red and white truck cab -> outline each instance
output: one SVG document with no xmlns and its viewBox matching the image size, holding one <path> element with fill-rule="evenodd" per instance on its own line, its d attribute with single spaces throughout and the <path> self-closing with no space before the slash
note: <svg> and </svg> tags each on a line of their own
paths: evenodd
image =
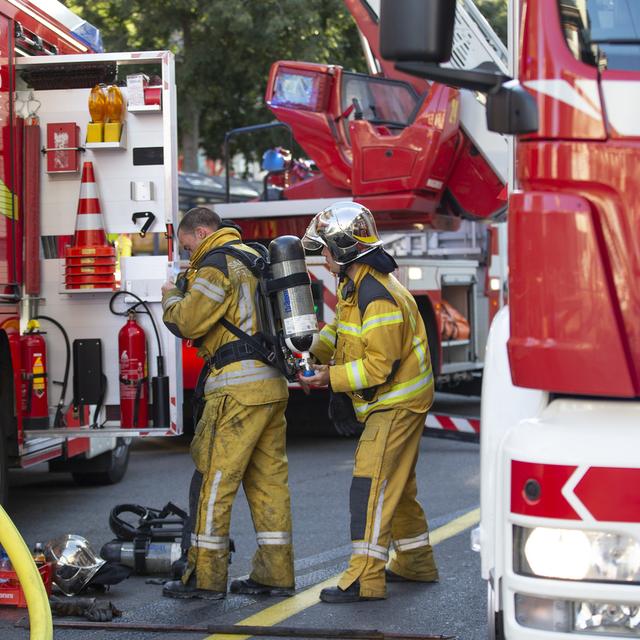
<svg viewBox="0 0 640 640">
<path fill-rule="evenodd" d="M 431 64 L 447 59 L 446 44 L 430 42 L 415 11 L 427 9 L 427 2 L 395 3 L 382 1 L 384 51 L 397 60 L 399 68 L 486 92 L 488 128 L 515 135 L 508 215 L 509 243 L 509 305 L 498 313 L 490 330 L 483 383 L 481 447 L 481 525 L 473 539 L 481 551 L 483 577 L 488 581 L 489 638 L 515 639 L 640 637 L 640 400 L 640 326 L 637 321 L 640 310 L 640 247 L 638 243 L 640 164 L 640 123 L 635 106 L 640 95 L 640 4 L 623 0 L 521 0 L 510 4 L 510 50 L 514 80 L 476 69 L 465 75 Z M 415 43 L 421 28 L 425 48 L 409 52 L 396 36 L 405 28 L 405 41 Z M 453 2 L 441 2 L 440 24 L 453 26 Z M 412 5 L 411 20 L 402 20 L 402 7 Z"/>
<path fill-rule="evenodd" d="M 361 0 L 344 0 L 357 24 L 368 64 L 368 74 L 350 72 L 340 66 L 296 61 L 278 61 L 272 65 L 264 100 L 281 125 L 285 125 L 318 169 L 302 179 L 282 179 L 281 198 L 238 204 L 214 205 L 220 216 L 231 218 L 242 227 L 244 238 L 263 241 L 288 232 L 302 236 L 312 216 L 336 200 L 356 200 L 374 213 L 385 248 L 396 257 L 399 267 L 397 276 L 415 297 L 428 333 L 433 367 L 439 389 L 478 396 L 483 368 L 483 356 L 490 321 L 503 303 L 506 274 L 506 235 L 500 220 L 506 209 L 508 145 L 506 137 L 487 130 L 483 123 L 484 106 L 473 93 L 399 72 L 379 56 L 378 3 Z M 459 17 L 464 36 L 456 50 L 456 65 L 463 65 L 469 57 L 506 73 L 507 50 L 473 4 Z M 321 256 L 307 259 L 312 279 L 323 288 L 322 321 L 332 321 L 335 310 L 337 280 L 328 271 Z M 440 420 L 432 415 L 427 428 L 460 436 L 478 438 L 479 420 Z M 270 125 L 255 125 L 228 134 L 256 131 Z"/>
</svg>

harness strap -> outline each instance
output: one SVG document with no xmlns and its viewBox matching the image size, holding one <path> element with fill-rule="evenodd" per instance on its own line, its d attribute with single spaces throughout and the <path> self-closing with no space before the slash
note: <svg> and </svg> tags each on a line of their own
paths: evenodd
<svg viewBox="0 0 640 640">
<path fill-rule="evenodd" d="M 146 572 L 146 552 L 148 547 L 149 539 L 147 536 L 138 536 L 133 539 L 134 553 L 134 567 L 135 573 L 144 575 Z"/>
<path fill-rule="evenodd" d="M 264 256 L 260 255 L 253 255 L 229 245 L 224 245 L 215 248 L 208 252 L 199 263 L 198 268 L 209 266 L 216 266 L 214 255 L 219 254 L 223 254 L 229 256 L 238 260 L 249 269 L 256 278 L 261 279 L 264 275 L 265 269 L 267 262 Z"/>
<path fill-rule="evenodd" d="M 252 344 L 247 343 L 245 340 L 236 340 L 223 345 L 219 348 L 211 359 L 215 368 L 220 369 L 231 363 L 244 360 L 255 360 L 264 361 L 262 355 L 256 351 Z M 256 335 L 261 338 L 261 333 Z M 264 364 L 271 364 L 267 362 Z"/>
<path fill-rule="evenodd" d="M 276 362 L 276 356 L 275 351 L 269 349 L 256 338 L 256 336 L 252 336 L 243 331 L 233 324 L 224 318 L 219 321 L 225 328 L 238 338 L 238 340 L 248 343 L 249 346 L 253 348 L 255 354 L 260 355 L 260 360 L 264 361 L 267 365 L 275 366 Z M 255 334 L 263 337 L 262 334 Z"/>
<path fill-rule="evenodd" d="M 251 359 L 257 360 L 283 371 L 278 361 L 278 356 L 268 337 L 261 333 L 251 335 L 245 332 L 224 317 L 218 322 L 236 337 L 237 341 L 228 343 L 217 350 L 210 360 L 207 377 L 212 364 L 218 368 L 236 361 Z M 228 245 L 224 245 L 213 249 L 199 262 L 199 268 L 206 266 L 216 266 L 213 257 L 217 254 L 223 254 L 236 259 L 246 266 L 256 278 L 267 294 L 302 284 L 310 284 L 309 274 L 295 274 L 271 281 L 267 280 L 268 268 L 268 255 L 262 246 L 253 247 L 260 255 L 254 255 Z M 202 381 L 203 392 L 206 375 Z M 194 401 L 200 401 L 194 393 Z M 238 343 L 244 343 L 243 347 Z"/>
<path fill-rule="evenodd" d="M 299 272 L 279 278 L 266 281 L 266 289 L 269 294 L 298 286 L 309 285 L 312 283 L 308 273 Z"/>
<path fill-rule="evenodd" d="M 192 403 L 192 413 L 194 428 L 194 433 L 202 413 L 204 404 L 203 400 L 204 394 L 204 387 L 211 370 L 211 360 L 206 360 L 199 374 L 197 382 L 193 392 Z"/>
</svg>

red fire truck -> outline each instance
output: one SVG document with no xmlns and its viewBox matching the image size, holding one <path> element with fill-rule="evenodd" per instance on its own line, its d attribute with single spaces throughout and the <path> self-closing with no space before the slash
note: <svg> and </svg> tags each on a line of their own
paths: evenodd
<svg viewBox="0 0 640 640">
<path fill-rule="evenodd" d="M 52 469 L 70 471 L 79 482 L 116 483 L 126 472 L 131 435 L 174 435 L 182 430 L 181 345 L 156 327 L 161 323 L 160 288 L 173 255 L 172 231 L 178 209 L 174 60 L 171 52 L 102 53 L 98 32 L 55 0 L 0 0 L 0 84 L 3 133 L 0 145 L 0 433 L 0 501 L 7 497 L 7 467 L 25 467 L 50 460 Z M 169 239 L 167 254 L 119 258 L 106 234 L 151 234 Z M 129 292 L 113 298 L 115 291 Z"/>
<path fill-rule="evenodd" d="M 511 77 L 476 69 L 460 73 L 433 63 L 447 60 L 456 2 L 382 2 L 383 50 L 399 69 L 458 86 L 472 87 L 487 94 L 487 124 L 492 130 L 516 135 L 512 158 L 513 183 L 509 201 L 509 306 L 497 314 L 489 337 L 482 398 L 481 470 L 481 525 L 475 536 L 488 586 L 489 638 L 639 638 L 640 632 L 640 469 L 636 448 L 640 418 L 639 332 L 637 318 L 640 310 L 638 226 L 640 127 L 635 105 L 640 93 L 640 4 L 623 0 L 523 0 L 509 4 Z M 437 23 L 441 28 L 429 39 L 422 27 Z"/>
<path fill-rule="evenodd" d="M 245 238 L 263 240 L 287 233 L 302 236 L 311 216 L 334 201 L 355 199 L 373 211 L 386 248 L 398 259 L 398 277 L 414 295 L 426 324 L 438 389 L 479 396 L 485 347 L 490 321 L 504 302 L 506 275 L 506 228 L 499 221 L 505 216 L 508 149 L 506 136 L 487 131 L 484 122 L 484 105 L 472 91 L 457 89 L 400 72 L 380 57 L 378 44 L 379 30 L 375 3 L 358 0 L 344 0 L 360 30 L 369 74 L 352 73 L 339 66 L 280 60 L 272 66 L 264 100 L 281 124 L 285 124 L 318 170 L 305 177 L 289 175 L 286 167 L 274 176 L 281 188 L 267 193 L 279 199 L 238 205 L 214 205 L 217 212 L 240 223 Z M 470 60 L 506 74 L 507 50 L 472 2 L 461 7 L 453 66 L 463 69 Z M 336 281 L 320 257 L 308 259 L 310 274 L 325 293 L 319 311 L 325 322 L 334 318 Z M 480 421 L 431 415 L 426 428 L 477 438 Z"/>
</svg>

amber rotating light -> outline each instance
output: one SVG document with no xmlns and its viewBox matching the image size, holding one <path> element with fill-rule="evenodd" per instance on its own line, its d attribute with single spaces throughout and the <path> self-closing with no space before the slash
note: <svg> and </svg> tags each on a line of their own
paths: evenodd
<svg viewBox="0 0 640 640">
<path fill-rule="evenodd" d="M 124 115 L 124 98 L 119 88 L 114 85 L 110 85 L 107 90 L 106 99 L 106 116 L 108 121 L 105 125 L 104 142 L 119 142 L 121 138 Z"/>
<path fill-rule="evenodd" d="M 87 126 L 87 143 L 99 143 L 104 141 L 104 125 L 106 118 L 106 97 L 103 89 L 103 85 L 95 85 L 89 95 L 88 105 L 91 118 L 91 122 Z"/>
</svg>

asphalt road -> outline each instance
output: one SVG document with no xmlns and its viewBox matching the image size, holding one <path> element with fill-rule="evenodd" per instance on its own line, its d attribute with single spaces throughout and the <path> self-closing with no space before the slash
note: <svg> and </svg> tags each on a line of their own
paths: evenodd
<svg viewBox="0 0 640 640">
<path fill-rule="evenodd" d="M 476 518 L 479 501 L 479 447 L 475 444 L 423 438 L 418 466 L 419 496 L 429 517 L 441 579 L 436 585 L 390 584 L 386 601 L 341 605 L 318 604 L 314 586 L 336 575 L 345 567 L 350 550 L 348 496 L 355 441 L 333 438 L 291 438 L 288 446 L 294 527 L 297 597 L 283 600 L 230 595 L 224 602 L 174 601 L 161 596 L 161 586 L 146 584 L 144 577 L 133 577 L 112 588 L 107 597 L 124 612 L 121 622 L 200 625 L 241 623 L 265 625 L 280 624 L 305 627 L 372 628 L 398 633 L 453 634 L 464 640 L 479 640 L 485 637 L 485 588 L 480 576 L 479 556 L 469 548 L 469 528 Z M 12 473 L 8 510 L 29 546 L 67 532 L 85 536 L 96 550 L 113 537 L 108 526 L 108 513 L 114 505 L 130 501 L 160 508 L 169 500 L 184 506 L 192 469 L 187 442 L 182 439 L 150 439 L 134 444 L 128 474 L 118 486 L 85 488 L 75 486 L 67 474 L 49 474 L 43 467 Z M 247 575 L 256 543 L 245 497 L 240 494 L 233 509 L 231 534 L 238 548 L 230 568 L 230 578 Z M 55 637 L 68 640 L 112 638 L 116 640 L 152 638 L 206 638 L 208 634 L 154 633 L 56 630 Z M 28 638 L 28 631 L 14 627 L 14 623 L 25 616 L 25 610 L 0 609 L 0 639 Z"/>
</svg>

